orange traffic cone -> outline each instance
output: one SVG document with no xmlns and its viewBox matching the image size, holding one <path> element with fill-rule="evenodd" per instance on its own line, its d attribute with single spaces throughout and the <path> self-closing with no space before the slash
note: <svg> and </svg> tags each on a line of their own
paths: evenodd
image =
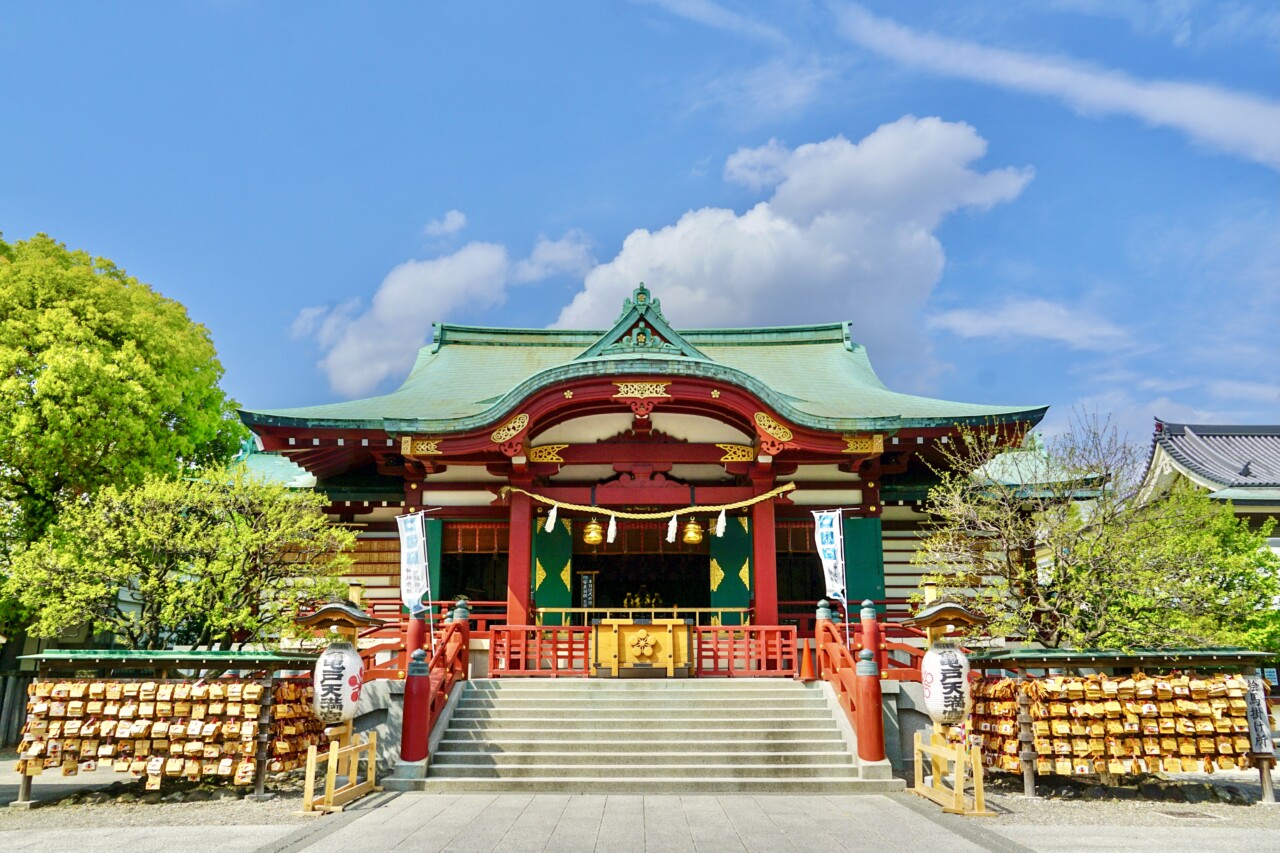
<svg viewBox="0 0 1280 853">
<path fill-rule="evenodd" d="M 812 657 L 807 639 L 800 639 L 800 655 L 801 661 L 800 676 L 800 680 L 805 681 L 815 680 L 815 676 Z"/>
</svg>

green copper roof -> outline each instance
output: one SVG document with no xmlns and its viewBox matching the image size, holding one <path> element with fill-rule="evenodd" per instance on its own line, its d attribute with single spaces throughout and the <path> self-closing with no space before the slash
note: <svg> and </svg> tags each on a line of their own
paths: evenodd
<svg viewBox="0 0 1280 853">
<path fill-rule="evenodd" d="M 408 378 L 399 389 L 383 396 L 310 407 L 278 410 L 244 410 L 241 415 L 249 425 L 384 429 L 391 433 L 424 432 L 438 434 L 483 428 L 502 420 L 525 396 L 573 379 L 610 376 L 699 377 L 735 385 L 753 393 L 791 422 L 812 428 L 839 431 L 890 431 L 902 428 L 996 421 L 1039 421 L 1045 407 L 989 406 L 943 401 L 889 391 L 876 375 L 863 347 L 851 341 L 849 324 L 743 329 L 689 330 L 677 333 L 668 326 L 655 299 L 640 310 L 634 300 L 642 288 L 624 306 L 623 315 L 609 332 L 486 328 L 436 324 L 432 344 L 422 349 Z M 639 344 L 633 323 L 646 322 L 645 342 Z"/>
</svg>

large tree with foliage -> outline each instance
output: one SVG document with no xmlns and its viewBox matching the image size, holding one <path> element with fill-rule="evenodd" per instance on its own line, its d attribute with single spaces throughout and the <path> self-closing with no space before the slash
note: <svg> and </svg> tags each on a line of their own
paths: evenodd
<svg viewBox="0 0 1280 853">
<path fill-rule="evenodd" d="M 51 636 L 87 623 L 94 632 L 114 635 L 131 648 L 156 649 L 178 641 L 228 649 L 232 644 L 270 640 L 287 630 L 300 605 L 332 596 L 343 589 L 337 576 L 349 563 L 354 533 L 329 523 L 322 511 L 326 499 L 316 491 L 291 489 L 252 478 L 242 466 L 204 470 L 195 478 L 180 479 L 148 474 L 138 486 L 106 486 L 91 496 L 71 501 L 41 539 L 14 558 L 6 590 L 33 613 L 32 633 Z"/>
<path fill-rule="evenodd" d="M 938 484 L 930 490 L 927 510 L 932 517 L 915 558 L 946 596 L 971 598 L 992 619 L 987 629 L 992 635 L 1023 639 L 1052 647 L 1132 647 L 1249 645 L 1280 649 L 1280 617 L 1274 604 L 1280 591 L 1280 560 L 1265 547 L 1269 527 L 1253 531 L 1226 506 L 1189 487 L 1162 496 L 1142 492 L 1145 453 L 1119 438 L 1109 424 L 1094 417 L 1076 416 L 1068 432 L 1048 443 L 1013 447 L 999 429 L 965 431 L 946 451 L 944 462 L 937 467 Z"/>
<path fill-rule="evenodd" d="M 223 373 L 207 329 L 191 320 L 182 305 L 155 292 L 106 259 L 71 250 L 42 233 L 29 240 L 7 243 L 0 237 L 0 581 L 12 556 L 39 538 L 56 518 L 59 507 L 108 484 L 137 484 L 150 472 L 171 474 L 231 458 L 245 433 L 234 414 L 234 405 L 217 386 Z M 0 633 L 21 633 L 27 616 L 12 598 L 0 597 Z"/>
<path fill-rule="evenodd" d="M 207 329 L 191 320 L 183 306 L 134 279 L 109 260 L 69 249 L 42 233 L 29 240 L 9 244 L 0 239 L 0 501 L 7 505 L 3 558 L 16 547 L 35 540 L 54 519 L 59 504 L 108 484 L 137 484 L 148 472 L 177 473 L 192 466 L 229 460 L 245 433 L 234 414 L 234 405 L 217 386 L 223 373 Z"/>
</svg>

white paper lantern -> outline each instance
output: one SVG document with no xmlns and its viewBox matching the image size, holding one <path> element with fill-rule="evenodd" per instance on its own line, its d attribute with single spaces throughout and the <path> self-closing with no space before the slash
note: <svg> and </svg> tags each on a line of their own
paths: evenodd
<svg viewBox="0 0 1280 853">
<path fill-rule="evenodd" d="M 332 642 L 318 658 L 314 672 L 314 708 L 318 717 L 327 724 L 341 723 L 353 718 L 363 685 L 363 663 L 352 643 L 344 640 Z"/>
<path fill-rule="evenodd" d="M 935 722 L 945 725 L 959 724 L 967 714 L 970 694 L 969 680 L 970 664 L 965 654 L 953 643 L 942 641 L 934 644 L 926 653 L 921 664 L 922 682 L 925 710 Z"/>
</svg>

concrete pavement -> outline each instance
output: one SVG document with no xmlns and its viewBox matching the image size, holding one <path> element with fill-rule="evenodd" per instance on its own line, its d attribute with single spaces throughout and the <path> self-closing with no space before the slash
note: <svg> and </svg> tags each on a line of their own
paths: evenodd
<svg viewBox="0 0 1280 853">
<path fill-rule="evenodd" d="M 177 849 L 191 853 L 306 853 L 411 851 L 419 853 L 484 853 L 491 851 L 566 853 L 745 853 L 865 851 L 981 851 L 1059 853 L 1082 851 L 1149 851 L 1199 853 L 1280 850 L 1280 816 L 1261 806 L 1243 807 L 1146 804 L 1138 811 L 1103 813 L 1096 804 L 1075 803 L 1095 820 L 1085 819 L 1072 807 L 1018 810 L 990 820 L 943 815 L 936 806 L 910 794 L 858 795 L 743 795 L 381 794 L 366 798 L 344 813 L 305 819 L 305 823 L 274 823 L 262 810 L 235 810 L 201 818 L 193 812 L 151 812 L 146 825 L 119 825 L 129 812 L 113 812 L 111 806 L 96 807 L 92 825 L 62 826 L 61 808 L 26 811 L 0 831 L 0 850 L 45 853 L 168 853 Z"/>
</svg>

